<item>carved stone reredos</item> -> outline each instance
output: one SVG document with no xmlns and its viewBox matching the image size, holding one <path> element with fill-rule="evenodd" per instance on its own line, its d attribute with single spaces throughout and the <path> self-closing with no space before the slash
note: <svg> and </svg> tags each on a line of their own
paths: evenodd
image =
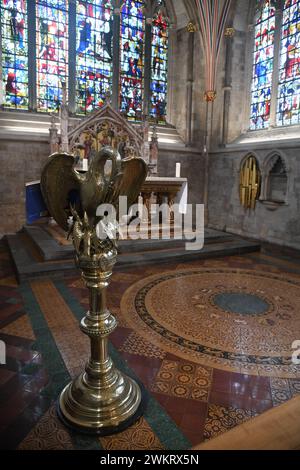
<svg viewBox="0 0 300 470">
<path fill-rule="evenodd" d="M 136 129 L 124 118 L 111 107 L 110 104 L 106 104 L 101 108 L 96 110 L 81 120 L 79 124 L 69 132 L 69 152 L 74 153 L 79 144 L 83 145 L 87 138 L 92 140 L 94 150 L 99 151 L 105 145 L 109 145 L 119 150 L 122 156 L 134 155 L 143 157 L 143 143 L 144 139 L 140 129 Z"/>
</svg>

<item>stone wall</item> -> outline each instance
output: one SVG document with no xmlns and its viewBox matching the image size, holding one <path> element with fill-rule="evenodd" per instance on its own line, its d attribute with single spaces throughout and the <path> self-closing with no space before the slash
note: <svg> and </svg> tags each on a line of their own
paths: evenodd
<svg viewBox="0 0 300 470">
<path fill-rule="evenodd" d="M 249 101 L 251 81 L 253 38 L 253 16 L 256 0 L 235 0 L 233 4 L 235 9 L 227 24 L 235 28 L 235 37 L 225 39 L 222 45 L 217 73 L 217 97 L 214 103 L 211 126 L 211 152 L 209 156 L 209 226 L 287 246 L 300 247 L 300 224 L 299 220 L 300 190 L 300 131 L 298 127 L 249 132 Z M 184 140 L 187 134 L 187 82 L 190 60 L 193 59 L 192 110 L 192 143 L 194 148 L 184 148 L 183 144 L 176 148 L 160 147 L 158 171 L 160 176 L 175 176 L 175 162 L 181 162 L 181 175 L 188 178 L 189 186 L 189 202 L 198 203 L 203 202 L 204 181 L 203 142 L 206 125 L 206 104 L 203 98 L 205 69 L 204 58 L 199 32 L 187 33 L 186 24 L 189 19 L 181 1 L 176 3 L 176 12 L 180 19 L 177 23 L 177 29 L 172 31 L 172 57 L 170 61 L 170 69 L 169 86 L 171 90 L 168 117 L 170 124 L 174 125 Z M 49 151 L 46 139 L 34 142 L 7 140 L 0 140 L 1 178 L 0 182 L 2 218 L 0 225 L 0 234 L 17 231 L 25 221 L 25 182 L 39 178 L 42 165 Z M 273 209 L 259 200 L 254 211 L 246 211 L 241 207 L 239 199 L 239 170 L 242 159 L 250 152 L 254 153 L 262 167 L 268 155 L 275 150 L 280 151 L 288 169 L 288 203 Z M 194 52 L 188 47 L 190 34 L 194 34 Z"/>
<path fill-rule="evenodd" d="M 49 154 L 49 143 L 44 140 L 32 141 L 17 139 L 0 139 L 0 160 L 1 164 L 0 183 L 0 211 L 1 215 L 0 224 L 0 236 L 20 230 L 25 222 L 25 183 L 40 179 L 41 170 L 44 163 Z"/>
<path fill-rule="evenodd" d="M 186 177 L 188 180 L 188 203 L 203 203 L 204 172 L 204 162 L 198 150 L 185 148 L 181 149 L 173 150 L 164 149 L 160 148 L 159 152 L 158 167 L 158 176 L 175 177 L 175 170 L 177 161 L 181 164 L 181 177 Z"/>
<path fill-rule="evenodd" d="M 286 204 L 275 206 L 259 200 L 254 210 L 244 209 L 239 200 L 239 172 L 242 160 L 250 153 L 255 154 L 262 172 L 268 158 L 274 151 L 274 147 L 270 145 L 240 149 L 233 148 L 210 154 L 209 179 L 209 226 L 214 228 L 281 245 L 300 249 L 300 221 L 299 217 L 300 205 L 300 146 L 294 146 L 288 143 L 277 146 L 276 151 L 283 159 L 287 169 L 288 187 Z"/>
<path fill-rule="evenodd" d="M 235 11 L 230 24 L 236 30 L 233 38 L 225 40 L 218 67 L 217 98 L 214 104 L 212 129 L 211 152 L 209 158 L 209 189 L 208 194 L 209 226 L 215 228 L 284 246 L 288 246 L 300 249 L 300 225 L 299 218 L 300 194 L 300 132 L 299 125 L 285 128 L 272 128 L 262 131 L 249 131 L 251 74 L 253 57 L 253 28 L 255 5 L 255 0 L 235 0 Z M 267 157 L 273 152 L 279 152 L 283 159 L 288 170 L 288 192 L 287 203 L 283 205 L 273 206 L 262 201 L 258 201 L 254 210 L 245 210 L 241 205 L 239 199 L 239 172 L 242 160 L 247 154 L 251 153 L 255 155 L 263 172 Z M 227 91 L 230 100 L 224 103 L 224 87 L 225 81 L 231 85 Z M 227 133 L 222 134 L 223 125 L 227 126 Z M 230 55 L 226 54 L 226 48 L 230 46 Z"/>
</svg>

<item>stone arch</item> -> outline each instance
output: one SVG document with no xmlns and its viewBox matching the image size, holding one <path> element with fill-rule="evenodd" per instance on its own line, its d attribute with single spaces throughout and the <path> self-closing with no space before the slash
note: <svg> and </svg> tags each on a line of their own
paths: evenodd
<svg viewBox="0 0 300 470">
<path fill-rule="evenodd" d="M 277 204 L 282 204 L 287 203 L 288 189 L 288 174 L 289 172 L 286 161 L 281 152 L 275 150 L 268 155 L 265 159 L 263 166 L 263 185 L 262 198 L 264 201 L 271 202 Z"/>
</svg>

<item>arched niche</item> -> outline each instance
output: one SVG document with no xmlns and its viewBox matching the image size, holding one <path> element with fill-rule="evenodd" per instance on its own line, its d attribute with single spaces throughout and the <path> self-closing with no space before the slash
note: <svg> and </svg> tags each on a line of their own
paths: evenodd
<svg viewBox="0 0 300 470">
<path fill-rule="evenodd" d="M 256 201 L 258 200 L 260 195 L 261 181 L 261 174 L 258 160 L 255 155 L 251 153 L 245 156 L 241 163 L 239 175 L 240 179 L 239 189 L 240 201 L 241 205 L 246 209 L 250 209 L 254 210 L 256 205 Z"/>
<path fill-rule="evenodd" d="M 278 152 L 274 152 L 267 157 L 264 164 L 263 173 L 263 191 L 261 201 L 275 208 L 283 204 L 287 204 L 288 190 L 288 171 L 285 160 L 282 155 Z"/>
</svg>

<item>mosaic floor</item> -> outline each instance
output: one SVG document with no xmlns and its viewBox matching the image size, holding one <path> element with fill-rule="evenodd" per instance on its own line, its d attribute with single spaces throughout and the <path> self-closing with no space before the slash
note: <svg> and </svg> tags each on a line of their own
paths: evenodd
<svg viewBox="0 0 300 470">
<path fill-rule="evenodd" d="M 144 383 L 149 395 L 149 402 L 145 415 L 129 429 L 117 435 L 100 438 L 83 436 L 69 431 L 57 420 L 54 401 L 65 384 L 81 370 L 88 355 L 88 342 L 77 326 L 87 306 L 86 291 L 78 277 L 62 281 L 39 280 L 17 286 L 7 250 L 3 245 L 0 249 L 0 295 L 1 301 L 0 324 L 0 339 L 6 343 L 8 362 L 0 367 L 0 447 L 7 449 L 187 449 L 228 430 L 274 406 L 281 404 L 300 392 L 299 369 L 292 369 L 288 361 L 288 346 L 292 332 L 297 335 L 299 328 L 297 309 L 299 298 L 300 266 L 291 261 L 255 253 L 248 255 L 176 265 L 153 266 L 115 273 L 109 290 L 109 307 L 119 320 L 119 327 L 111 336 L 111 354 L 118 367 L 134 375 Z M 220 351 L 218 357 L 191 349 L 190 342 Z M 161 333 L 142 319 L 140 308 L 146 310 L 155 324 L 161 324 Z M 245 358 L 259 358 L 260 363 L 248 362 L 245 374 Z M 214 340 L 206 334 L 214 329 Z M 182 339 L 182 345 L 175 341 L 179 335 Z M 199 318 L 206 328 L 199 328 Z"/>
<path fill-rule="evenodd" d="M 275 375 L 279 377 L 300 377 L 300 367 L 291 363 L 292 344 L 296 338 L 300 338 L 300 278 L 254 270 L 222 268 L 202 268 L 171 271 L 142 279 L 129 288 L 123 296 L 121 306 L 122 312 L 130 325 L 147 339 L 168 352 L 177 354 L 185 359 L 218 368 L 257 375 Z"/>
</svg>

